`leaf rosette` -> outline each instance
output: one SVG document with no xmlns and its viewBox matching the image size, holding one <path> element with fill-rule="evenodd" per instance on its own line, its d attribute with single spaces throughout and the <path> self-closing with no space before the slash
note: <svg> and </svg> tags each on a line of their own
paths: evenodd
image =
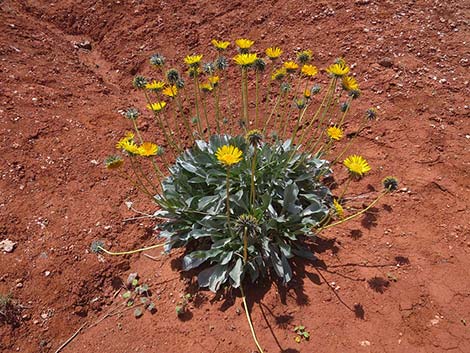
<svg viewBox="0 0 470 353">
<path fill-rule="evenodd" d="M 288 140 L 253 147 L 242 136 L 212 135 L 208 142 L 200 140 L 190 149 L 181 154 L 170 169 L 170 176 L 163 181 L 163 193 L 159 202 L 163 207 L 154 215 L 168 219 L 157 227 L 161 230 L 160 235 L 166 239 L 165 251 L 181 247 L 193 249 L 183 257 L 183 270 L 202 268 L 197 277 L 200 287 L 208 287 L 215 292 L 226 282 L 237 289 L 245 278 L 255 282 L 261 277 L 276 274 L 285 284 L 292 279 L 292 271 L 289 260 L 295 256 L 313 259 L 313 254 L 305 243 L 306 238 L 314 236 L 313 229 L 326 219 L 333 203 L 330 191 L 321 181 L 321 177 L 328 175 L 330 171 L 328 162 L 302 152 Z M 228 169 L 217 160 L 215 153 L 223 145 L 237 146 L 243 153 L 243 159 Z M 227 220 L 227 194 L 226 186 L 227 172 L 230 180 L 229 194 L 230 224 Z M 251 197 L 251 170 L 255 171 L 255 196 L 253 204 Z M 249 229 L 246 233 L 247 253 L 244 258 L 244 231 Z M 242 222 L 251 219 L 252 226 Z"/>
</svg>

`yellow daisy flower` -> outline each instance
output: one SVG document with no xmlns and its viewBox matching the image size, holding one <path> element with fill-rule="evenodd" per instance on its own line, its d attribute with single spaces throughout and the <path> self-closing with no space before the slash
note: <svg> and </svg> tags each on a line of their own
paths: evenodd
<svg viewBox="0 0 470 353">
<path fill-rule="evenodd" d="M 333 126 L 329 128 L 328 127 L 327 132 L 328 135 L 331 139 L 339 141 L 343 136 L 343 131 L 339 128 L 335 126 Z"/>
<path fill-rule="evenodd" d="M 203 83 L 199 85 L 199 87 L 202 91 L 207 92 L 211 92 L 213 89 L 213 87 L 211 83 Z"/>
<path fill-rule="evenodd" d="M 272 60 L 279 58 L 283 51 L 278 47 L 270 47 L 265 50 L 266 55 Z"/>
<path fill-rule="evenodd" d="M 132 132 L 128 131 L 125 136 L 118 141 L 116 145 L 116 148 L 119 149 L 123 149 L 124 144 L 125 144 L 130 141 L 133 141 L 134 139 L 134 135 Z"/>
<path fill-rule="evenodd" d="M 120 141 L 119 143 L 121 147 L 121 149 L 133 155 L 138 154 L 138 147 L 133 140 L 126 140 L 124 141 Z"/>
<path fill-rule="evenodd" d="M 173 97 L 177 96 L 178 92 L 178 87 L 177 89 L 176 85 L 171 85 L 173 86 L 167 86 L 164 90 L 163 88 L 162 94 L 167 96 L 169 97 Z"/>
<path fill-rule="evenodd" d="M 226 49 L 230 44 L 230 42 L 228 41 L 219 41 L 215 39 L 212 39 L 211 42 L 214 47 L 219 51 L 222 51 Z"/>
<path fill-rule="evenodd" d="M 344 218 L 344 210 L 342 206 L 338 201 L 339 200 L 335 199 L 333 201 L 333 205 L 335 209 L 336 213 L 337 214 L 339 218 Z"/>
<path fill-rule="evenodd" d="M 235 62 L 239 65 L 243 67 L 246 67 L 251 65 L 255 62 L 257 58 L 257 54 L 247 53 L 245 54 L 238 54 L 233 58 Z"/>
<path fill-rule="evenodd" d="M 329 66 L 326 70 L 330 75 L 338 77 L 341 77 L 349 73 L 350 69 L 346 64 L 344 60 L 340 59 L 342 60 L 339 60 L 335 63 Z"/>
<path fill-rule="evenodd" d="M 155 91 L 159 91 L 163 89 L 165 85 L 165 82 L 161 81 L 157 81 L 155 80 L 150 83 L 147 83 L 145 86 L 146 89 L 149 90 Z"/>
<path fill-rule="evenodd" d="M 272 73 L 271 78 L 273 80 L 282 80 L 285 76 L 287 73 L 287 71 L 285 67 L 282 67 L 276 70 Z"/>
<path fill-rule="evenodd" d="M 305 64 L 307 65 L 303 65 L 301 71 L 302 75 L 306 76 L 307 77 L 314 77 L 318 72 L 317 67 L 316 67 L 313 65 Z"/>
<path fill-rule="evenodd" d="M 167 103 L 164 101 L 160 101 L 162 102 L 157 102 L 150 104 L 147 105 L 147 108 L 152 111 L 157 112 L 161 111 L 166 105 Z"/>
<path fill-rule="evenodd" d="M 371 168 L 368 164 L 366 160 L 361 156 L 356 155 L 352 155 L 350 156 L 344 160 L 344 164 L 348 169 L 350 173 L 358 177 L 362 177 L 363 175 L 371 170 Z"/>
<path fill-rule="evenodd" d="M 203 56 L 204 55 L 189 55 L 184 58 L 184 62 L 189 66 L 191 67 L 195 67 L 199 66 L 201 60 Z"/>
<path fill-rule="evenodd" d="M 219 76 L 212 76 L 208 78 L 208 80 L 214 87 L 217 86 L 220 80 Z"/>
<path fill-rule="evenodd" d="M 351 76 L 343 76 L 342 81 L 342 86 L 344 90 L 349 91 L 359 91 L 359 86 L 355 78 Z"/>
<path fill-rule="evenodd" d="M 283 65 L 287 72 L 290 73 L 295 72 L 299 67 L 299 65 L 293 61 L 287 61 L 286 63 L 285 61 Z"/>
<path fill-rule="evenodd" d="M 247 39 L 243 39 L 243 38 L 241 39 L 237 39 L 235 42 L 238 47 L 243 50 L 247 50 L 251 48 L 254 43 L 254 41 Z"/>
<path fill-rule="evenodd" d="M 219 162 L 220 162 L 226 166 L 231 166 L 231 165 L 239 163 L 242 159 L 242 155 L 243 155 L 242 151 L 238 148 L 232 145 L 225 145 L 223 146 L 218 148 L 215 154 L 215 155 Z"/>
<path fill-rule="evenodd" d="M 138 148 L 138 155 L 145 157 L 153 156 L 157 154 L 159 149 L 157 145 L 153 143 L 149 142 L 145 142 L 140 146 Z"/>
</svg>

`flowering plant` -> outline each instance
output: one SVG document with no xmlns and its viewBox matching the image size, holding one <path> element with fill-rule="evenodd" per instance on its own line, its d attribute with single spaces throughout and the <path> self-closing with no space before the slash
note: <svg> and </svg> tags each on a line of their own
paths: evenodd
<svg viewBox="0 0 470 353">
<path fill-rule="evenodd" d="M 260 351 L 246 304 L 243 285 L 274 273 L 286 284 L 293 278 L 289 260 L 297 256 L 313 259 L 314 255 L 307 245 L 309 239 L 325 229 L 343 223 L 364 213 L 387 193 L 397 188 L 397 180 L 391 176 L 384 179 L 384 189 L 368 206 L 353 214 L 348 214 L 344 198 L 350 183 L 365 176 L 372 169 L 361 155 L 349 155 L 343 162 L 349 173 L 340 192 L 335 197 L 325 181 L 351 146 L 366 124 L 376 118 L 377 112 L 372 108 L 364 114 L 355 133 L 345 142 L 345 122 L 352 105 L 361 93 L 358 82 L 350 73 L 351 69 L 341 57 L 322 71 L 311 63 L 314 54 L 309 50 L 300 51 L 292 58 L 280 63 L 283 50 L 275 46 L 268 48 L 262 53 L 254 51 L 254 41 L 242 38 L 235 41 L 237 51 L 230 65 L 225 53 L 232 44 L 227 41 L 211 40 L 216 53 L 210 61 L 204 62 L 205 55 L 195 54 L 183 58 L 186 75 L 181 75 L 179 70 L 169 67 L 163 55 L 155 54 L 149 59 L 157 77 L 150 79 L 136 75 L 133 86 L 143 92 L 148 108 L 164 138 L 165 152 L 156 143 L 145 141 L 136 121 L 141 116 L 137 108 L 129 108 L 124 114 L 134 129 L 119 140 L 116 146 L 124 155 L 108 157 L 106 167 L 115 171 L 150 198 L 158 207 L 153 217 L 165 220 L 157 225 L 164 243 L 128 252 L 112 253 L 100 243 L 93 248 L 112 255 L 137 252 L 160 246 L 167 251 L 179 247 L 186 247 L 182 270 L 199 269 L 198 281 L 200 286 L 216 291 L 225 284 L 240 288 L 252 334 Z M 320 71 L 330 77 L 326 89 L 313 83 Z M 238 100 L 230 91 L 238 83 L 241 94 Z M 129 170 L 121 173 L 127 163 Z M 130 161 L 124 164 L 124 156 Z"/>
</svg>

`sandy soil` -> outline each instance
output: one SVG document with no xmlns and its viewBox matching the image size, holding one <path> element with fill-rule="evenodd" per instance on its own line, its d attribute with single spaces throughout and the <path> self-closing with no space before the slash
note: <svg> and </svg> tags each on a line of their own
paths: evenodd
<svg viewBox="0 0 470 353">
<path fill-rule="evenodd" d="M 149 73 L 148 57 L 155 52 L 177 58 L 193 52 L 208 52 L 212 37 L 235 39 L 241 37 L 255 38 L 258 49 L 277 44 L 287 52 L 300 48 L 312 48 L 316 66 L 323 67 L 340 55 L 353 64 L 363 92 L 356 109 L 358 113 L 372 106 L 379 106 L 379 120 L 362 134 L 353 150 L 364 155 L 373 167 L 371 175 L 352 192 L 361 193 L 369 184 L 378 186 L 383 175 L 398 175 L 401 188 L 365 217 L 322 234 L 316 245 L 318 260 L 315 264 L 297 262 L 295 281 L 287 288 L 266 284 L 248 291 L 259 338 L 267 352 L 470 352 L 470 207 L 469 43 L 469 1 L 324 1 L 316 2 L 290 1 L 216 2 L 202 1 L 164 2 L 126 1 L 4 1 L 0 2 L 0 166 L 0 241 L 8 239 L 17 243 L 13 253 L 0 252 L 0 293 L 11 293 L 21 309 L 14 323 L 0 323 L 0 351 L 5 352 L 53 352 L 82 325 L 87 325 L 62 352 L 250 352 L 254 350 L 237 291 L 216 296 L 206 291 L 196 292 L 189 279 L 178 274 L 180 253 L 163 256 L 159 250 L 148 252 L 155 260 L 141 254 L 118 258 L 97 256 L 89 251 L 91 242 L 101 238 L 113 251 L 154 244 L 151 221 L 127 220 L 135 215 L 124 202 L 131 200 L 136 208 L 151 211 L 152 206 L 123 181 L 105 172 L 101 164 L 127 126 L 117 110 L 144 103 L 129 84 L 136 73 Z M 114 296 L 119 279 L 125 280 L 130 272 L 138 272 L 156 298 L 157 312 L 135 319 L 130 311 L 98 321 L 123 301 Z M 195 295 L 187 315 L 179 319 L 174 308 L 181 295 L 189 291 Z M 309 342 L 294 343 L 293 327 L 303 323 L 311 334 Z M 92 50 L 76 48 L 73 44 L 89 40 Z M 142 126 L 159 139 L 157 128 Z"/>
</svg>

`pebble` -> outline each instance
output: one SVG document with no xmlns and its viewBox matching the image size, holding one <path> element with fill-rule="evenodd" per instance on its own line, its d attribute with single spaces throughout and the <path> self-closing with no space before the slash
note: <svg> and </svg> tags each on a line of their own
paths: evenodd
<svg viewBox="0 0 470 353">
<path fill-rule="evenodd" d="M 3 252 L 9 253 L 13 252 L 14 249 L 16 245 L 16 243 L 8 239 L 7 239 L 0 241 L 0 250 L 5 251 Z"/>
<path fill-rule="evenodd" d="M 384 67 L 389 68 L 393 66 L 393 62 L 391 58 L 387 57 L 382 58 L 379 62 L 379 66 L 380 65 Z"/>
<path fill-rule="evenodd" d="M 45 271 L 44 274 L 46 277 L 50 276 L 51 274 L 51 272 L 49 271 Z"/>
<path fill-rule="evenodd" d="M 23 283 L 20 282 L 16 284 L 17 289 L 18 288 L 22 288 L 23 287 Z"/>
</svg>

